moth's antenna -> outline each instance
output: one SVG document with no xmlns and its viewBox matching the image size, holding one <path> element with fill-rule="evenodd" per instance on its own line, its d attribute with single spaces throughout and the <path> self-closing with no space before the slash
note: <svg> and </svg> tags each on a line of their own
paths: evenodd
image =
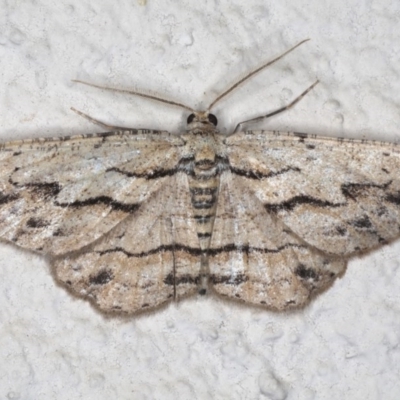
<svg viewBox="0 0 400 400">
<path fill-rule="evenodd" d="M 154 96 L 135 91 L 128 90 L 108 87 L 106 87 L 90 83 L 79 80 L 72 80 L 72 82 L 75 82 L 87 85 L 93 87 L 105 90 L 107 90 L 134 95 L 150 99 L 165 103 L 183 108 L 190 111 L 191 112 L 195 112 L 192 108 L 180 103 Z"/>
<path fill-rule="evenodd" d="M 232 86 L 227 90 L 216 98 L 211 104 L 207 110 L 211 110 L 214 105 L 220 100 L 228 94 L 245 81 L 254 75 L 275 62 L 279 60 L 289 53 L 291 52 L 302 44 L 310 40 L 311 39 L 305 39 L 294 46 L 276 58 L 271 61 L 270 61 L 258 68 L 253 71 L 241 79 Z"/>
</svg>

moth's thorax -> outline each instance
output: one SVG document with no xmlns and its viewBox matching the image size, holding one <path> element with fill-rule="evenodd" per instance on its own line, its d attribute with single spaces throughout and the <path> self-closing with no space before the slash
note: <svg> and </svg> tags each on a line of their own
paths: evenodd
<svg viewBox="0 0 400 400">
<path fill-rule="evenodd" d="M 191 131 L 184 135 L 183 137 L 186 143 L 188 153 L 191 157 L 193 161 L 194 173 L 196 175 L 201 175 L 209 171 L 209 172 L 216 167 L 217 155 L 219 152 L 220 144 L 219 135 L 216 135 L 217 132 L 214 126 L 213 130 L 199 132 L 196 128 L 195 132 Z"/>
<path fill-rule="evenodd" d="M 201 146 L 194 156 L 195 172 L 196 174 L 196 170 L 203 171 L 208 170 L 214 167 L 215 167 L 216 158 L 215 147 L 211 143 L 209 144 L 206 143 Z"/>
<path fill-rule="evenodd" d="M 207 112 L 198 112 L 191 115 L 188 119 L 188 129 L 186 133 L 181 136 L 185 141 L 188 151 L 194 159 L 194 172 L 196 175 L 211 169 L 215 167 L 217 155 L 220 147 L 220 136 L 215 124 L 208 119 L 210 114 Z M 216 120 L 214 115 L 212 121 Z"/>
</svg>

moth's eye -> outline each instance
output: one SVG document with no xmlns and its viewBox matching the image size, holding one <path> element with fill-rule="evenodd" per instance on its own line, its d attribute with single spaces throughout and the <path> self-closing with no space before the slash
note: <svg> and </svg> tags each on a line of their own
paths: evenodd
<svg viewBox="0 0 400 400">
<path fill-rule="evenodd" d="M 189 115 L 187 119 L 187 124 L 188 124 L 192 123 L 195 117 L 195 113 L 194 115 L 193 113 Z"/>
<path fill-rule="evenodd" d="M 208 117 L 209 122 L 210 122 L 215 126 L 217 126 L 218 121 L 215 115 L 211 114 L 209 114 Z"/>
</svg>

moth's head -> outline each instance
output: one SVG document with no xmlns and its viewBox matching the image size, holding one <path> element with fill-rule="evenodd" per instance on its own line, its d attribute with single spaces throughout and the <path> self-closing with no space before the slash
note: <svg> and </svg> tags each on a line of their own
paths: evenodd
<svg viewBox="0 0 400 400">
<path fill-rule="evenodd" d="M 206 111 L 202 112 L 194 112 L 189 115 L 187 119 L 187 122 L 189 129 L 196 128 L 201 128 L 210 127 L 214 128 L 216 127 L 218 122 L 216 117 L 215 115 L 208 112 L 209 111 Z"/>
</svg>

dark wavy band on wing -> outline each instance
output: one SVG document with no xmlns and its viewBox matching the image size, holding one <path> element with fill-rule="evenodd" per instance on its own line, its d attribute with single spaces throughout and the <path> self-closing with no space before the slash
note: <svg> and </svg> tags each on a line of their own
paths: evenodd
<svg viewBox="0 0 400 400">
<path fill-rule="evenodd" d="M 147 172 L 136 173 L 131 171 L 125 171 L 121 168 L 113 167 L 106 170 L 106 172 L 116 172 L 125 176 L 129 178 L 140 178 L 150 180 L 157 179 L 165 177 L 172 176 L 179 172 L 183 171 L 187 173 L 191 170 L 190 166 L 194 161 L 194 156 L 189 157 L 181 158 L 177 164 L 174 168 L 167 169 L 161 168 L 156 168 Z"/>
<path fill-rule="evenodd" d="M 295 196 L 288 200 L 284 201 L 280 203 L 272 204 L 264 204 L 265 209 L 270 212 L 276 213 L 282 210 L 289 211 L 293 210 L 296 207 L 303 204 L 309 204 L 321 208 L 330 207 L 332 208 L 344 206 L 347 204 L 345 203 L 335 203 L 318 199 L 310 196 L 302 195 L 298 195 L 300 196 Z"/>
<path fill-rule="evenodd" d="M 102 204 L 110 206 L 113 210 L 126 212 L 127 213 L 133 213 L 139 208 L 140 204 L 133 203 L 133 204 L 122 203 L 115 200 L 110 197 L 106 196 L 99 196 L 97 197 L 91 198 L 84 200 L 80 201 L 76 201 L 68 203 L 60 203 L 56 201 L 54 204 L 60 207 L 71 207 L 78 208 L 95 205 Z"/>
<path fill-rule="evenodd" d="M 279 203 L 270 203 L 264 204 L 265 209 L 270 212 L 276 213 L 280 211 L 291 211 L 296 207 L 303 204 L 307 204 L 321 208 L 334 208 L 346 206 L 347 202 L 336 203 L 320 199 L 306 195 L 298 195 Z M 369 196 L 368 190 L 372 188 L 386 190 L 393 181 L 389 181 L 382 185 L 369 183 L 365 184 L 355 183 L 346 183 L 341 185 L 341 192 L 346 198 L 354 200 L 361 196 Z M 388 194 L 382 199 L 396 204 L 400 204 L 400 192 L 395 194 Z"/>
<path fill-rule="evenodd" d="M 249 253 L 255 252 L 267 254 L 268 253 L 278 253 L 286 249 L 291 248 L 306 248 L 306 246 L 292 243 L 288 243 L 284 245 L 280 246 L 275 249 L 263 248 L 258 247 L 254 247 L 247 245 L 239 245 L 232 243 L 233 244 L 228 244 L 218 248 L 208 249 L 208 256 L 214 256 L 222 253 L 233 252 L 238 252 L 246 254 L 251 254 Z"/>
<path fill-rule="evenodd" d="M 258 179 L 256 180 L 262 179 L 269 178 L 284 174 L 290 172 L 301 172 L 301 169 L 300 169 L 296 167 L 288 167 L 278 171 L 272 171 L 267 173 L 263 173 L 259 171 L 255 170 L 246 170 L 237 168 L 230 166 L 229 167 L 230 171 L 234 174 L 236 175 L 245 177 L 251 179 Z"/>
<path fill-rule="evenodd" d="M 71 202 L 62 203 L 54 200 L 54 205 L 64 208 L 68 207 L 79 208 L 87 206 L 91 206 L 101 204 L 109 206 L 114 210 L 129 213 L 133 213 L 139 208 L 140 204 L 134 203 L 132 204 L 119 202 L 108 196 L 99 196 L 83 200 L 78 200 Z M 14 182 L 9 182 L 20 189 L 27 188 L 45 200 L 56 197 L 61 192 L 62 188 L 57 182 L 43 183 L 31 183 L 20 185 Z M 0 205 L 16 200 L 20 197 L 18 193 L 6 195 L 0 192 Z"/>
<path fill-rule="evenodd" d="M 183 251 L 191 255 L 200 256 L 202 252 L 200 248 L 194 248 L 177 244 L 172 245 L 164 245 L 148 251 L 137 253 L 133 253 L 128 251 L 121 247 L 116 247 L 112 249 L 108 249 L 103 251 L 98 251 L 98 255 L 103 255 L 109 253 L 118 252 L 122 253 L 128 257 L 133 257 L 140 258 L 159 253 L 163 252 L 178 251 Z"/>
<path fill-rule="evenodd" d="M 157 179 L 169 176 L 173 176 L 175 174 L 179 171 L 179 168 L 167 169 L 163 169 L 161 168 L 155 169 L 147 173 L 135 173 L 121 170 L 121 169 L 114 167 L 106 170 L 106 172 L 116 172 L 125 176 L 129 178 L 143 178 L 149 180 L 153 179 Z"/>
<path fill-rule="evenodd" d="M 121 247 L 117 247 L 112 249 L 108 249 L 104 251 L 99 251 L 98 254 L 103 255 L 108 253 L 119 252 L 123 253 L 128 257 L 135 257 L 139 258 L 162 252 L 166 252 L 170 251 L 174 252 L 179 251 L 184 251 L 191 255 L 198 256 L 202 255 L 202 250 L 199 248 L 194 248 L 178 244 L 168 245 L 158 247 L 145 252 L 133 253 L 126 250 Z M 237 245 L 232 243 L 218 248 L 207 250 L 207 256 L 214 256 L 222 253 L 237 252 L 248 254 L 253 252 L 266 253 L 278 253 L 288 248 L 306 248 L 306 246 L 288 243 L 275 249 L 261 248 L 249 246 L 248 245 L 244 246 Z"/>
<path fill-rule="evenodd" d="M 157 168 L 148 172 L 138 173 L 123 170 L 115 167 L 107 169 L 106 172 L 116 172 L 130 178 L 141 178 L 149 180 L 172 176 L 178 172 L 185 172 L 187 175 L 194 176 L 193 167 L 196 165 L 194 157 L 186 157 L 181 159 L 180 159 L 176 167 L 168 169 Z M 219 175 L 226 170 L 230 170 L 233 174 L 251 179 L 258 179 L 270 178 L 290 172 L 302 172 L 298 167 L 287 167 L 281 170 L 265 173 L 255 170 L 247 170 L 238 168 L 231 166 L 228 158 L 217 155 L 215 161 L 217 168 L 215 174 L 205 177 L 198 177 L 198 179 L 206 179 Z"/>
</svg>

